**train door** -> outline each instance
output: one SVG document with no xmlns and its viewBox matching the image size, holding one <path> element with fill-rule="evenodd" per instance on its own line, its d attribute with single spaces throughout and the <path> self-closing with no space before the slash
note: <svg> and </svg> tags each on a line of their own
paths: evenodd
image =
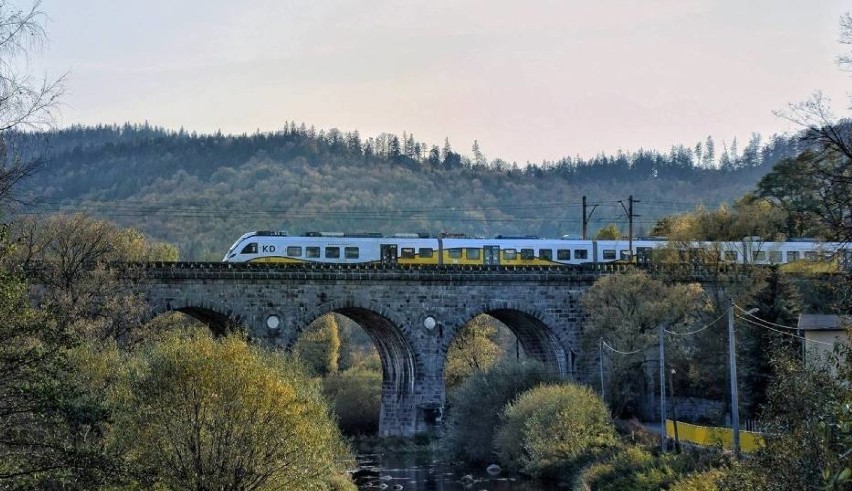
<svg viewBox="0 0 852 491">
<path fill-rule="evenodd" d="M 380 244 L 381 262 L 383 264 L 397 264 L 398 252 L 398 248 L 397 244 Z"/>
<path fill-rule="evenodd" d="M 484 265 L 500 265 L 500 247 L 491 245 L 491 246 L 483 246 L 484 254 Z"/>
</svg>

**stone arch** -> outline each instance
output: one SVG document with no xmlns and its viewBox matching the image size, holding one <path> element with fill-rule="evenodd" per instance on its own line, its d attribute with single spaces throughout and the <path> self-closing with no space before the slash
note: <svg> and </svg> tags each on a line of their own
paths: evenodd
<svg viewBox="0 0 852 491">
<path fill-rule="evenodd" d="M 171 312 L 180 312 L 189 316 L 207 325 L 213 335 L 218 337 L 234 331 L 237 326 L 245 326 L 244 318 L 230 309 L 222 306 L 212 306 L 203 302 L 174 306 L 170 302 L 163 305 L 157 305 L 149 311 L 144 320 L 149 321 L 157 316 Z"/>
<path fill-rule="evenodd" d="M 371 302 L 357 302 L 350 299 L 329 302 L 313 309 L 303 316 L 295 327 L 292 337 L 288 342 L 288 349 L 292 346 L 299 335 L 312 322 L 323 315 L 330 313 L 335 313 L 345 316 L 358 324 L 371 338 L 379 353 L 382 367 L 382 399 L 380 415 L 379 432 L 380 436 L 396 435 L 413 435 L 426 423 L 418 420 L 415 409 L 415 392 L 416 380 L 423 372 L 421 359 L 410 338 L 411 334 L 405 318 L 382 306 Z"/>
<path fill-rule="evenodd" d="M 490 315 L 508 327 L 515 335 L 526 353 L 531 357 L 543 363 L 548 370 L 560 377 L 564 377 L 572 373 L 570 356 L 562 342 L 560 334 L 552 327 L 557 325 L 555 320 L 551 319 L 543 312 L 527 304 L 512 302 L 499 301 L 488 303 L 477 309 L 470 309 L 465 313 L 465 317 L 457 327 L 456 333 L 476 317 L 482 314 Z M 444 358 L 455 335 L 444 340 L 442 350 Z"/>
</svg>

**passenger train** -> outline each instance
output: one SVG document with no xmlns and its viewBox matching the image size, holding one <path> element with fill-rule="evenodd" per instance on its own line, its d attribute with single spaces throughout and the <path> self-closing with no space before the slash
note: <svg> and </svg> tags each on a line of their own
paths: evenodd
<svg viewBox="0 0 852 491">
<path fill-rule="evenodd" d="M 300 236 L 289 236 L 286 232 L 258 231 L 244 234 L 230 248 L 223 261 L 234 262 L 300 264 L 310 263 L 329 264 L 390 264 L 436 266 L 444 265 L 543 266 L 577 265 L 623 261 L 646 262 L 652 260 L 655 251 L 666 247 L 668 242 L 663 240 L 610 240 L 546 239 L 530 236 L 497 236 L 493 238 L 470 238 L 455 234 L 443 234 L 437 237 L 426 234 L 401 234 L 389 235 L 310 232 Z M 691 247 L 714 251 L 720 261 L 741 264 L 785 264 L 800 261 L 816 261 L 838 257 L 846 269 L 852 261 L 852 251 L 848 244 L 821 242 L 810 239 L 781 242 L 766 242 L 757 237 L 748 237 L 739 242 L 695 243 Z"/>
</svg>

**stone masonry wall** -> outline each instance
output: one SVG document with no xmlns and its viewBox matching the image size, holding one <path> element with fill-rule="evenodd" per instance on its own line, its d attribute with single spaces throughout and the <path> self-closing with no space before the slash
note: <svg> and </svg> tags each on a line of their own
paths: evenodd
<svg viewBox="0 0 852 491">
<path fill-rule="evenodd" d="M 580 335 L 581 314 L 578 299 L 594 279 L 546 274 L 442 274 L 392 271 L 362 272 L 293 272 L 279 270 L 256 273 L 188 271 L 153 272 L 139 288 L 146 296 L 154 315 L 174 310 L 245 325 L 251 338 L 272 346 L 289 347 L 304 328 L 317 318 L 330 312 L 338 312 L 353 319 L 377 339 L 384 372 L 380 433 L 384 435 L 411 435 L 430 430 L 440 422 L 444 401 L 443 369 L 447 350 L 456 333 L 477 315 L 488 313 L 505 323 L 515 332 L 526 351 L 544 362 L 556 373 L 582 381 L 590 380 L 590 373 L 577 360 L 584 360 Z M 427 327 L 426 318 L 435 319 L 434 327 Z"/>
</svg>

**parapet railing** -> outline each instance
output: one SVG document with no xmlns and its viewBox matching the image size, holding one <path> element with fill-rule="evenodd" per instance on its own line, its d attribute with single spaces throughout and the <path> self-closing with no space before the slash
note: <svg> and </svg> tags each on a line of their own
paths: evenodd
<svg viewBox="0 0 852 491">
<path fill-rule="evenodd" d="M 294 264 L 265 263 L 187 262 L 142 262 L 113 264 L 112 267 L 132 275 L 142 273 L 149 277 L 168 279 L 209 277 L 214 278 L 278 277 L 285 278 L 332 279 L 336 278 L 422 280 L 545 281 L 592 281 L 598 277 L 640 269 L 652 275 L 663 276 L 679 281 L 696 281 L 703 282 L 725 278 L 742 277 L 748 273 L 750 267 L 736 264 L 709 268 L 703 265 L 685 264 L 588 263 L 579 265 L 528 266 L 468 265 L 411 265 L 374 263 L 356 264 L 328 264 L 316 263 Z"/>
</svg>

